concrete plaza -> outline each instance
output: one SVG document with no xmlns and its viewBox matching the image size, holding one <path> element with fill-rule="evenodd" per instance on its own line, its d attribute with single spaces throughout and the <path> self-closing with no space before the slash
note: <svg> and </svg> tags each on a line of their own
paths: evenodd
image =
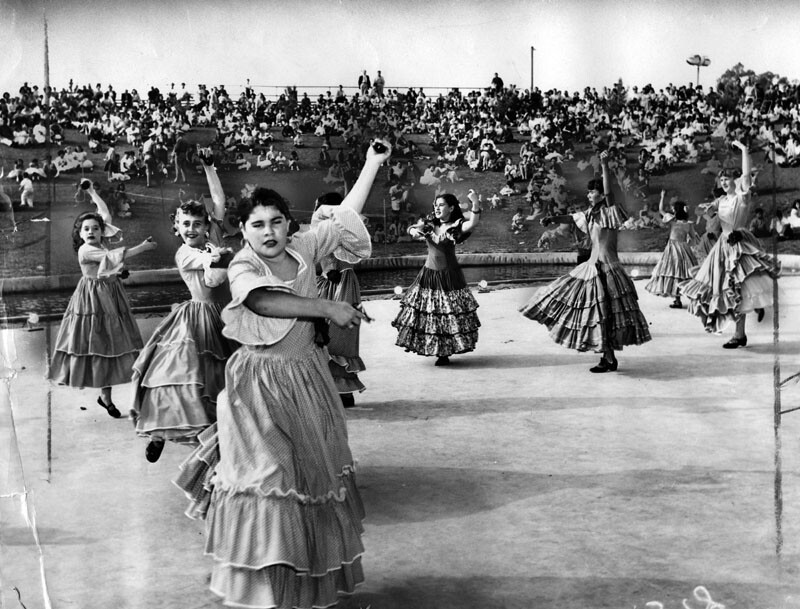
<svg viewBox="0 0 800 609">
<path fill-rule="evenodd" d="M 368 581 L 340 605 L 343 609 L 640 608 L 655 600 L 668 609 L 712 607 L 693 598 L 699 584 L 728 609 L 800 608 L 800 411 L 785 415 L 777 433 L 774 424 L 774 366 L 780 364 L 780 379 L 800 371 L 800 277 L 780 279 L 780 342 L 774 347 L 771 310 L 760 325 L 748 318 L 748 347 L 730 352 L 720 347 L 727 338 L 704 333 L 698 320 L 637 287 L 654 340 L 619 353 L 620 371 L 599 376 L 587 372 L 599 356 L 569 351 L 552 343 L 543 327 L 520 316 L 516 309 L 536 288 L 500 289 L 477 295 L 482 326 L 478 348 L 445 368 L 393 346 L 397 300 L 370 300 L 364 306 L 376 321 L 362 331 L 363 380 L 368 387 L 348 414 L 350 438 L 367 513 L 364 566 Z M 206 587 L 212 561 L 203 555 L 203 523 L 185 518 L 183 495 L 171 482 L 188 449 L 170 444 L 157 464 L 144 461 L 145 442 L 134 435 L 130 420 L 113 420 L 95 403 L 97 391 L 50 386 L 45 379 L 47 346 L 57 326 L 37 332 L 2 330 L 7 382 L 0 411 L 0 581 L 0 607 L 45 608 L 39 552 L 19 496 L 27 489 L 27 514 L 35 516 L 45 576 L 53 609 L 203 609 L 222 606 Z M 780 394 L 784 410 L 800 406 L 800 386 L 789 384 Z M 129 385 L 114 388 L 114 402 L 126 413 L 132 391 Z M 139 318 L 145 339 L 161 318 Z"/>
</svg>

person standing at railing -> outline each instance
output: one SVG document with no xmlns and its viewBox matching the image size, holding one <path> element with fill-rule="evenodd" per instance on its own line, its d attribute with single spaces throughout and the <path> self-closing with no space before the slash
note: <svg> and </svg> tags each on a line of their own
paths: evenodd
<svg viewBox="0 0 800 609">
<path fill-rule="evenodd" d="M 380 70 L 378 70 L 377 75 L 374 82 L 374 86 L 375 92 L 379 98 L 383 98 L 384 94 L 385 80 Z"/>
<path fill-rule="evenodd" d="M 362 96 L 367 96 L 370 90 L 371 82 L 366 70 L 363 70 L 363 74 L 359 76 L 358 81 L 358 85 Z"/>
</svg>

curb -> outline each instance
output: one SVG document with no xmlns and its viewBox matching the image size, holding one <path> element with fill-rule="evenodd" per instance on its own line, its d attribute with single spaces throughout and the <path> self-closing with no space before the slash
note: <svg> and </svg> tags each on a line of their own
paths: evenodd
<svg viewBox="0 0 800 609">
<path fill-rule="evenodd" d="M 559 264 L 574 265 L 576 261 L 575 251 L 562 252 L 516 253 L 471 253 L 456 255 L 461 266 L 495 266 L 525 264 Z M 81 277 L 80 273 L 59 275 L 19 277 L 0 279 L 0 294 L 69 290 L 74 289 Z M 176 284 L 182 281 L 176 268 L 160 269 L 133 270 L 125 281 L 126 286 Z M 386 270 L 422 267 L 427 257 L 423 255 L 406 255 L 387 258 L 370 258 L 359 263 L 357 268 L 363 270 Z M 619 257 L 623 264 L 634 266 L 651 266 L 656 264 L 662 252 L 620 252 Z M 800 271 L 800 255 L 786 254 L 778 254 L 782 269 L 789 271 Z"/>
</svg>

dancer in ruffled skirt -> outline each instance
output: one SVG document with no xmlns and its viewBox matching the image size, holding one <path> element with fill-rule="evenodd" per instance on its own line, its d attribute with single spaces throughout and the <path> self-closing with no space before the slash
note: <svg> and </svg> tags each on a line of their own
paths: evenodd
<svg viewBox="0 0 800 609">
<path fill-rule="evenodd" d="M 360 356 L 360 326 L 347 329 L 331 324 L 328 331 L 329 341 L 327 347 L 330 358 L 329 364 L 333 378 L 345 408 L 354 406 L 354 393 L 364 391 L 365 387 L 357 374 L 367 368 Z M 338 259 L 331 254 L 320 263 L 321 273 L 317 278 L 318 296 L 324 299 L 346 302 L 359 309 L 361 305 L 361 295 L 359 282 L 353 264 Z M 312 228 L 323 217 L 330 215 L 330 210 L 321 208 L 340 205 L 343 199 L 342 195 L 337 192 L 330 192 L 318 198 L 311 224 Z"/>
<path fill-rule="evenodd" d="M 288 205 L 276 192 L 258 187 L 238 208 L 245 246 L 234 258 L 228 269 L 232 300 L 222 313 L 225 336 L 241 344 L 226 365 L 226 386 L 217 403 L 217 439 L 201 435 L 201 446 L 184 466 L 178 483 L 196 502 L 190 514 L 207 517 L 206 553 L 215 559 L 210 588 L 229 606 L 261 608 L 328 607 L 336 604 L 339 593 L 350 593 L 363 578 L 361 562 L 363 506 L 356 485 L 342 404 L 329 369 L 327 350 L 315 342 L 315 319 L 327 319 L 339 327 L 353 328 L 366 316 L 346 302 L 318 299 L 314 266 L 330 254 L 352 263 L 371 255 L 371 240 L 359 216 L 381 163 L 389 157 L 388 143 L 382 153 L 370 146 L 361 175 L 344 201 L 307 232 L 290 234 L 291 217 Z M 219 450 L 211 497 L 207 504 L 209 453 Z"/>
<path fill-rule="evenodd" d="M 184 242 L 174 256 L 177 268 L 191 295 L 191 300 L 181 303 L 159 324 L 134 364 L 134 400 L 132 409 L 138 435 L 149 439 L 145 452 L 148 462 L 157 462 L 167 439 L 177 443 L 196 444 L 198 435 L 215 421 L 217 396 L 224 387 L 225 364 L 236 346 L 222 335 L 221 309 L 230 299 L 225 268 L 215 267 L 230 250 L 218 247 L 207 240 L 212 222 L 201 202 L 190 200 L 179 205 L 174 217 L 174 228 Z"/>
<path fill-rule="evenodd" d="M 673 302 L 669 306 L 676 309 L 682 308 L 682 302 L 680 296 L 679 283 L 691 278 L 697 264 L 697 260 L 691 246 L 699 241 L 693 223 L 688 221 L 688 215 L 686 203 L 682 201 L 674 201 L 671 213 L 664 210 L 665 193 L 662 189 L 659 210 L 662 216 L 662 222 L 666 225 L 671 225 L 669 239 L 666 246 L 653 271 L 649 282 L 645 285 L 645 289 L 654 295 L 673 298 Z"/>
<path fill-rule="evenodd" d="M 746 229 L 749 211 L 751 180 L 750 176 L 751 164 L 749 153 L 745 145 L 737 141 L 732 144 L 742 151 L 742 169 L 723 170 L 719 175 L 720 186 L 726 193 L 714 202 L 720 220 L 722 233 L 693 278 L 679 284 L 685 298 L 689 300 L 688 311 L 700 318 L 707 332 L 720 333 L 730 323 L 736 324 L 733 336 L 722 346 L 728 350 L 746 346 L 745 319 L 747 313 L 756 312 L 759 320 L 763 319 L 764 309 L 772 304 L 773 279 L 779 275 L 779 264 L 761 248 L 759 240 Z"/>
<path fill-rule="evenodd" d="M 555 343 L 580 351 L 592 350 L 603 354 L 600 362 L 589 370 L 595 374 L 618 370 L 618 362 L 615 352 L 628 345 L 639 345 L 651 339 L 647 321 L 640 310 L 635 287 L 618 258 L 617 249 L 618 228 L 627 220 L 624 210 L 615 205 L 611 193 L 607 151 L 600 154 L 603 180 L 592 179 L 588 185 L 589 210 L 575 214 L 543 218 L 542 224 L 574 222 L 580 230 L 590 235 L 592 246 L 590 258 L 549 285 L 540 289 L 520 310 L 527 317 L 545 325 Z"/>
<path fill-rule="evenodd" d="M 83 185 L 98 207 L 99 211 L 80 214 L 73 224 L 72 237 L 82 275 L 65 311 L 54 345 L 54 351 L 48 375 L 50 379 L 59 384 L 82 388 L 87 387 L 100 388 L 101 395 L 96 402 L 113 417 L 118 418 L 122 415 L 112 400 L 112 386 L 129 382 L 134 363 L 143 342 L 120 278 L 125 259 L 156 248 L 156 243 L 149 238 L 135 247 L 108 248 L 108 240 L 118 234 L 120 230 L 110 224 L 110 212 L 89 181 L 85 180 Z"/>
<path fill-rule="evenodd" d="M 433 214 L 411 226 L 407 231 L 413 239 L 426 241 L 428 252 L 426 262 L 400 303 L 400 310 L 392 324 L 398 331 L 396 345 L 423 356 L 436 356 L 436 366 L 449 365 L 449 356 L 474 351 L 477 342 L 480 323 L 476 312 L 478 304 L 468 287 L 455 253 L 455 245 L 464 241 L 479 223 L 481 211 L 479 197 L 471 189 L 467 195 L 472 205 L 470 218 L 465 218 L 456 197 L 448 193 L 436 196 L 433 206 Z"/>
</svg>

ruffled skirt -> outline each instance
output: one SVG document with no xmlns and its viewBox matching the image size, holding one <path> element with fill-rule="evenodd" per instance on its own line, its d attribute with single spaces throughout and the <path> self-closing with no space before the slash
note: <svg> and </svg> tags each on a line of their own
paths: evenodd
<svg viewBox="0 0 800 609">
<path fill-rule="evenodd" d="M 119 278 L 113 277 L 99 279 L 86 277 L 81 278 L 67 306 L 55 340 L 54 350 L 48 378 L 59 384 L 82 388 L 87 387 L 99 388 L 126 383 L 130 381 L 133 366 L 143 342 L 126 294 Z"/>
<path fill-rule="evenodd" d="M 359 354 L 360 340 L 360 325 L 352 328 L 341 328 L 331 323 L 329 329 L 330 342 L 327 346 L 330 357 L 329 368 L 339 393 L 350 393 L 363 391 L 365 387 L 359 378 L 358 373 L 366 369 L 365 365 Z M 341 273 L 341 280 L 337 283 L 331 282 L 324 276 L 318 276 L 317 281 L 318 294 L 320 298 L 345 302 L 357 307 L 361 302 L 361 296 L 359 283 L 355 273 L 352 269 L 343 269 Z"/>
<path fill-rule="evenodd" d="M 336 603 L 340 593 L 349 593 L 364 579 L 361 566 L 363 505 L 355 483 L 355 472 L 347 440 L 346 423 L 336 388 L 328 372 L 326 351 L 311 347 L 311 354 L 295 358 L 274 356 L 266 349 L 243 346 L 230 358 L 226 371 L 226 386 L 217 403 L 217 439 L 211 426 L 200 438 L 201 445 L 184 464 L 178 482 L 193 502 L 188 513 L 200 516 L 207 512 L 206 552 L 215 559 L 210 588 L 229 606 L 266 608 L 327 607 Z M 218 441 L 219 462 L 215 464 L 214 447 Z M 212 486 L 210 502 L 204 503 Z M 208 474 L 215 465 L 215 475 Z"/>
<path fill-rule="evenodd" d="M 682 282 L 679 287 L 683 296 L 689 300 L 688 307 L 689 312 L 699 317 L 707 332 L 721 332 L 730 322 L 735 322 L 740 315 L 771 306 L 772 300 L 773 279 L 780 275 L 780 264 L 773 257 L 764 252 L 758 239 L 746 230 L 739 230 L 743 239 L 734 245 L 727 243 L 727 234 L 722 234 L 692 279 Z"/>
<path fill-rule="evenodd" d="M 645 290 L 657 296 L 676 297 L 680 294 L 678 284 L 692 277 L 694 268 L 697 264 L 696 257 L 687 243 L 670 239 L 667 244 L 663 253 L 653 270 L 650 281 L 645 286 Z"/>
<path fill-rule="evenodd" d="M 635 286 L 619 262 L 609 263 L 587 261 L 552 283 L 540 289 L 520 310 L 527 318 L 540 322 L 548 328 L 551 338 L 558 344 L 574 350 L 603 352 L 609 349 L 620 350 L 627 345 L 639 345 L 651 340 L 648 323 L 640 310 Z"/>
<path fill-rule="evenodd" d="M 481 325 L 476 312 L 479 305 L 466 284 L 463 273 L 459 267 L 440 270 L 423 267 L 401 301 L 400 310 L 392 324 L 398 331 L 396 345 L 420 355 L 443 357 L 473 351 L 478 339 L 478 330 Z"/>
<path fill-rule="evenodd" d="M 160 323 L 133 366 L 134 399 L 133 408 L 138 414 L 136 429 L 139 436 L 194 443 L 197 434 L 216 420 L 216 398 L 224 386 L 226 361 L 234 351 L 234 346 L 222 335 L 221 304 L 188 301 L 180 304 Z"/>
</svg>

